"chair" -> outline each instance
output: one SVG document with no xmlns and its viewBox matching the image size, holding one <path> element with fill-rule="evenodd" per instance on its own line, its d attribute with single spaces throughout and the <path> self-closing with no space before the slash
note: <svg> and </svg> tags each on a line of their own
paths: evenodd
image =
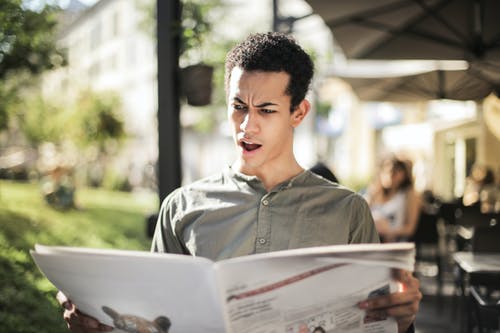
<svg viewBox="0 0 500 333">
<path fill-rule="evenodd" d="M 455 215 L 457 210 L 460 206 L 459 202 L 458 201 L 455 201 L 451 202 L 442 202 L 439 209 L 439 217 L 443 219 L 447 225 L 455 225 L 456 223 L 456 217 Z"/>
<path fill-rule="evenodd" d="M 457 208 L 455 213 L 457 226 L 457 235 L 456 240 L 458 251 L 470 250 L 473 234 L 474 236 L 475 229 L 486 227 L 486 228 L 496 224 L 500 221 L 498 213 L 481 213 L 479 204 L 472 206 L 464 206 Z"/>
<path fill-rule="evenodd" d="M 500 223 L 496 223 L 496 221 L 500 221 L 500 219 L 494 217 L 489 221 L 494 225 L 490 226 L 483 226 L 474 228 L 473 235 L 471 241 L 471 248 L 472 252 L 476 253 L 493 252 L 500 252 Z"/>
<path fill-rule="evenodd" d="M 409 239 L 415 243 L 416 253 L 416 259 L 417 263 L 420 263 L 429 261 L 435 264 L 437 268 L 436 280 L 438 289 L 438 295 L 441 295 L 443 283 L 443 276 L 441 253 L 439 244 L 440 236 L 438 230 L 438 219 L 439 217 L 437 213 L 429 213 L 423 210 L 420 213 L 419 218 L 414 235 Z"/>
<path fill-rule="evenodd" d="M 471 273 L 469 277 L 470 286 L 469 291 L 469 303 L 471 307 L 472 313 L 469 314 L 469 331 L 472 331 L 472 326 L 478 326 L 479 333 L 488 332 L 492 330 L 496 331 L 500 329 L 500 272 L 492 273 L 477 272 L 479 273 Z"/>
<path fill-rule="evenodd" d="M 477 326 L 480 333 L 486 330 L 496 330 L 500 329 L 500 272 L 473 272 L 469 274 L 469 304 L 470 308 L 469 315 L 469 331 L 472 331 L 472 326 Z M 496 224 L 498 216 L 490 215 L 490 223 L 493 226 L 486 226 L 476 227 L 471 241 L 471 248 L 473 253 L 500 253 L 500 224 Z"/>
</svg>

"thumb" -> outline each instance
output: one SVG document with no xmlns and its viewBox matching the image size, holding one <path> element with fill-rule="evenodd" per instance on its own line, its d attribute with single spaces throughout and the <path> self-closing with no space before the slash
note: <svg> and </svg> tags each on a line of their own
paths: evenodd
<svg viewBox="0 0 500 333">
<path fill-rule="evenodd" d="M 56 298 L 60 305 L 67 310 L 71 310 L 73 305 L 72 304 L 71 302 L 62 291 L 58 291 Z"/>
</svg>

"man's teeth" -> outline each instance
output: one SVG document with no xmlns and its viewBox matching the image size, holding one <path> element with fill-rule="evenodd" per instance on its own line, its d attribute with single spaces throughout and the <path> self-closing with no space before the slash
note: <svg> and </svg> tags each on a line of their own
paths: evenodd
<svg viewBox="0 0 500 333">
<path fill-rule="evenodd" d="M 262 145 L 252 143 L 242 142 L 243 144 L 244 149 L 248 151 L 251 151 L 256 149 L 260 147 Z"/>
</svg>

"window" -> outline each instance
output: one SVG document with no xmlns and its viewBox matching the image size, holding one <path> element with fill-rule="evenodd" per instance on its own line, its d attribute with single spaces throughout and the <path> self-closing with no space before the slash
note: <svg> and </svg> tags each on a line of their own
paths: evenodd
<svg viewBox="0 0 500 333">
<path fill-rule="evenodd" d="M 92 50 L 95 50 L 101 43 L 101 32 L 102 30 L 101 23 L 99 20 L 93 27 L 91 30 L 90 41 L 90 45 Z"/>
</svg>

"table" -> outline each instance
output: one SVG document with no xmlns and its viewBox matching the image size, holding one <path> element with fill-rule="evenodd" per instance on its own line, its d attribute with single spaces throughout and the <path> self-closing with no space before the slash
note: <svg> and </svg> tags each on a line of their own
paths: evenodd
<svg viewBox="0 0 500 333">
<path fill-rule="evenodd" d="M 495 285 L 500 284 L 500 253 L 491 253 L 457 252 L 453 254 L 453 258 L 459 269 L 459 274 L 457 283 L 460 285 L 462 300 L 462 309 L 467 315 L 461 318 L 467 318 L 467 324 L 468 332 L 471 332 L 471 321 L 470 317 L 471 309 L 467 309 L 465 298 L 468 282 L 474 283 L 475 280 L 488 281 L 490 285 L 493 280 Z M 463 322 L 461 322 L 461 332 L 464 327 Z"/>
<path fill-rule="evenodd" d="M 461 269 L 467 273 L 482 272 L 500 272 L 500 253 L 484 253 L 462 252 L 457 252 L 453 254 L 453 258 L 459 267 Z"/>
</svg>

